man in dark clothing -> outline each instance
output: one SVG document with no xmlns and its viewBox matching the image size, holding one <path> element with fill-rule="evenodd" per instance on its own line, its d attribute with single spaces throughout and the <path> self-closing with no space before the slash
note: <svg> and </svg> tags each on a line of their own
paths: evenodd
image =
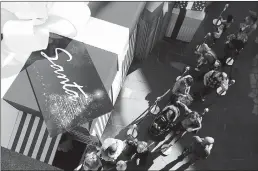
<svg viewBox="0 0 258 171">
<path fill-rule="evenodd" d="M 244 48 L 246 44 L 247 38 L 247 36 L 246 36 L 241 39 L 239 39 L 235 36 L 237 35 L 232 34 L 227 37 L 227 39 L 228 39 L 225 44 L 224 51 L 225 54 L 223 58 L 220 59 L 220 60 L 222 64 L 223 67 L 224 65 L 225 67 L 227 58 L 231 57 L 232 58 L 237 59 L 237 57 L 239 54 Z"/>
<path fill-rule="evenodd" d="M 149 146 L 146 142 L 142 141 L 138 141 L 136 146 L 135 147 L 137 148 L 132 148 L 132 150 L 134 153 L 135 154 L 131 157 L 131 161 L 133 162 L 128 163 L 128 169 L 131 170 L 148 170 L 148 169 L 153 163 L 153 159 L 154 161 L 153 155 L 149 150 Z"/>
<path fill-rule="evenodd" d="M 147 160 L 146 160 L 149 154 L 148 144 L 146 142 L 142 141 L 140 141 L 139 143 L 138 141 L 137 148 L 135 157 L 136 161 L 136 164 L 140 166 L 142 166 L 146 165 Z"/>
<path fill-rule="evenodd" d="M 214 143 L 214 139 L 211 137 L 200 138 L 199 136 L 194 136 L 193 138 L 194 142 L 192 143 L 190 147 L 184 149 L 181 156 L 185 157 L 188 156 L 192 154 L 192 156 L 189 162 L 189 163 L 193 164 L 198 160 L 202 159 L 206 159 L 210 154 Z"/>
<path fill-rule="evenodd" d="M 125 143 L 126 143 L 125 149 L 124 149 L 123 153 L 128 157 L 134 156 L 133 155 L 137 150 L 138 139 L 131 136 L 127 136 L 129 137 L 127 138 Z"/>
</svg>

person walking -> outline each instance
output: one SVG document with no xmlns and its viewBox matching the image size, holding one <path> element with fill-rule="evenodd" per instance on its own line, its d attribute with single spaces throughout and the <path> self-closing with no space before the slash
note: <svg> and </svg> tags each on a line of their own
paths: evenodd
<svg viewBox="0 0 258 171">
<path fill-rule="evenodd" d="M 239 31 L 240 33 L 244 33 L 248 35 L 246 36 L 250 36 L 253 32 L 254 31 L 257 29 L 257 13 L 252 11 L 249 11 L 250 15 L 245 18 L 243 23 L 240 23 L 240 27 Z"/>
<path fill-rule="evenodd" d="M 210 155 L 215 141 L 214 138 L 210 137 L 201 138 L 198 136 L 193 136 L 193 142 L 190 146 L 190 147 L 184 149 L 182 153 L 179 157 L 182 159 L 186 157 L 191 155 L 190 159 L 188 163 L 192 164 L 191 165 L 195 164 L 196 161 L 201 160 L 207 159 Z"/>
</svg>

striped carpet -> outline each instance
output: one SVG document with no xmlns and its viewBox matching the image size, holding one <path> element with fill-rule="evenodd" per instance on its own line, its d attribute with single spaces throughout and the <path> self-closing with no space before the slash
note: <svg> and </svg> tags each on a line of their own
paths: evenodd
<svg viewBox="0 0 258 171">
<path fill-rule="evenodd" d="M 12 132 L 12 134 L 8 144 L 8 149 L 40 161 L 52 165 L 53 160 L 61 137 L 61 134 L 55 137 L 51 138 L 48 133 L 45 123 L 43 119 L 33 115 L 25 113 L 20 111 L 16 120 L 14 128 Z"/>
</svg>

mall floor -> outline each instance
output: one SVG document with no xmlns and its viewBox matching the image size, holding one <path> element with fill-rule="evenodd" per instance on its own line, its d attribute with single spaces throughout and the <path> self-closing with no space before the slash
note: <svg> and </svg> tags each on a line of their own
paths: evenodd
<svg viewBox="0 0 258 171">
<path fill-rule="evenodd" d="M 206 102 L 193 104 L 192 109 L 201 110 L 206 107 L 210 107 L 210 111 L 204 120 L 202 129 L 199 133 L 200 136 L 211 136 L 215 138 L 215 144 L 212 150 L 212 154 L 207 160 L 198 162 L 193 166 L 186 165 L 187 159 L 180 162 L 176 160 L 183 147 L 191 143 L 191 134 L 187 135 L 173 147 L 172 155 L 166 156 L 155 156 L 154 164 L 145 170 L 234 170 L 258 170 L 258 113 L 257 109 L 258 81 L 258 65 L 258 46 L 253 39 L 258 36 L 257 29 L 249 40 L 248 44 L 241 54 L 233 71 L 233 77 L 237 83 L 231 87 L 226 96 L 218 100 L 214 97 L 210 97 Z M 205 20 L 195 35 L 193 41 L 188 44 L 173 41 L 169 43 L 165 41 L 160 42 L 148 59 L 141 64 L 133 64 L 130 72 L 122 89 L 118 99 L 115 105 L 115 109 L 103 134 L 102 139 L 109 137 L 115 137 L 121 139 L 125 139 L 128 125 L 133 122 L 138 116 L 144 112 L 157 96 L 161 95 L 169 88 L 173 85 L 175 79 L 185 65 L 194 65 L 196 59 L 193 57 L 193 49 L 202 39 L 206 33 L 212 31 L 212 19 L 217 17 L 227 2 L 214 2 L 210 7 L 207 16 Z M 235 23 L 228 32 L 235 32 L 239 23 L 248 14 L 248 10 L 253 10 L 258 12 L 258 2 L 229 2 L 229 7 L 225 14 L 226 15 L 230 13 L 235 17 Z M 148 128 L 154 116 L 148 115 L 139 125 L 139 132 L 138 139 L 150 142 L 152 141 L 148 133 Z M 225 39 L 225 34 L 217 43 L 214 47 L 214 49 L 218 56 L 223 55 L 223 43 Z"/>
</svg>

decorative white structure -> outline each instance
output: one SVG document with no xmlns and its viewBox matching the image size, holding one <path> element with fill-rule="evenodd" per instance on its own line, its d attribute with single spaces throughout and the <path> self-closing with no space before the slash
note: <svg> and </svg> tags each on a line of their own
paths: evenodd
<svg viewBox="0 0 258 171">
<path fill-rule="evenodd" d="M 90 10 L 87 5 L 87 2 L 3 2 L 1 5 L 1 28 L 3 36 L 3 40 L 1 43 L 1 60 L 2 64 L 1 67 L 5 67 L 4 72 L 9 72 L 7 66 L 13 64 L 17 69 L 17 73 L 12 74 L 13 78 L 2 80 L 2 87 L 6 87 L 1 89 L 1 98 L 3 97 L 21 69 L 24 65 L 32 52 L 48 48 L 49 34 L 51 32 L 63 36 L 71 38 L 80 36 L 78 30 L 86 27 L 86 26 L 91 14 Z"/>
<path fill-rule="evenodd" d="M 49 38 L 49 32 L 47 28 L 43 28 L 39 26 L 34 26 L 33 20 L 23 21 L 25 20 L 9 20 L 11 21 L 7 21 L 3 27 L 4 42 L 11 51 L 15 53 L 27 53 L 43 49 L 46 49 L 48 44 Z M 25 60 L 25 61 L 28 59 L 22 59 L 22 61 Z M 21 61 L 18 57 L 17 60 Z"/>
</svg>

